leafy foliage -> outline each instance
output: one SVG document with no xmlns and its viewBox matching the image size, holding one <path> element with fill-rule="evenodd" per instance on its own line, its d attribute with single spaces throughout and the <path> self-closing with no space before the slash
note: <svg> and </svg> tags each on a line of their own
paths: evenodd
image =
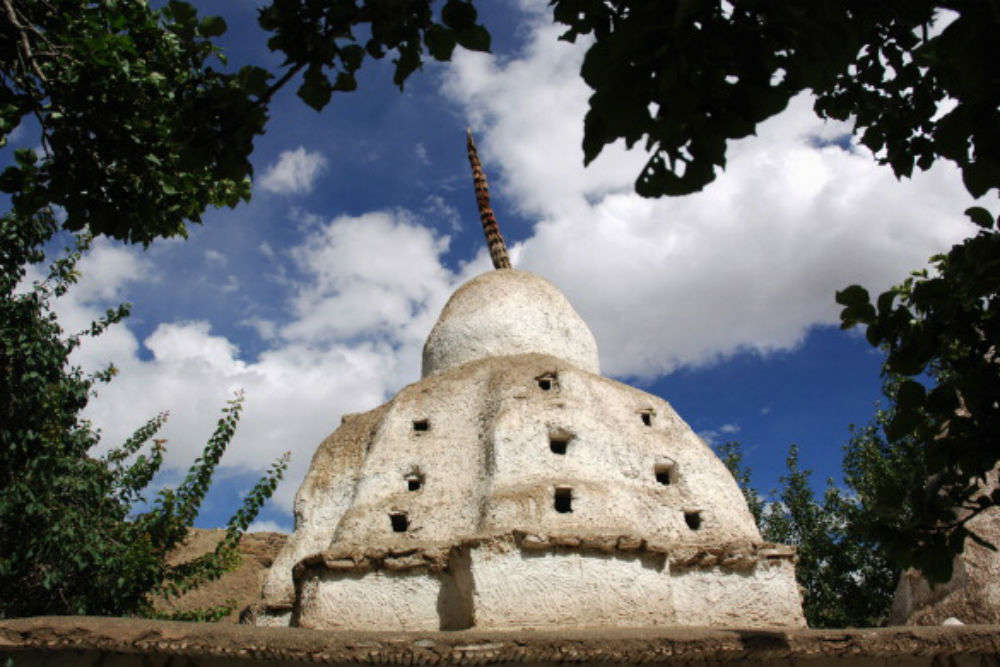
<svg viewBox="0 0 1000 667">
<path fill-rule="evenodd" d="M 79 415 L 97 384 L 112 379 L 113 366 L 90 376 L 69 364 L 69 355 L 85 336 L 95 336 L 128 314 L 127 305 L 109 311 L 85 332 L 63 338 L 50 301 L 63 294 L 76 279 L 75 265 L 90 239 L 84 235 L 75 250 L 52 265 L 48 278 L 22 294 L 15 291 L 29 264 L 44 260 L 42 248 L 60 228 L 147 245 L 158 237 L 184 236 L 208 206 L 233 206 L 249 198 L 253 139 L 265 129 L 271 97 L 305 68 L 299 95 L 316 110 L 326 105 L 332 92 L 355 89 L 354 75 L 366 57 L 397 56 L 394 81 L 400 86 L 422 64 L 424 45 L 435 60 L 449 60 L 455 46 L 488 51 L 489 38 L 470 1 L 446 0 L 435 22 L 430 1 L 277 0 L 260 11 L 260 25 L 274 33 L 268 46 L 286 53 L 286 71 L 279 77 L 253 65 L 226 72 L 224 55 L 212 41 L 227 30 L 221 17 L 200 18 L 189 2 L 171 0 L 154 10 L 143 0 L 0 0 L 0 147 L 21 123 L 38 126 L 42 151 L 19 150 L 0 175 L 0 191 L 10 195 L 11 207 L 0 223 L 0 617 L 41 613 L 115 614 L 149 612 L 149 594 L 177 596 L 232 566 L 239 537 L 274 490 L 288 462 L 284 456 L 261 479 L 228 524 L 227 534 L 213 553 L 172 568 L 165 564 L 166 553 L 183 538 L 197 514 L 219 460 L 234 433 L 242 398 L 230 403 L 201 456 L 177 490 L 161 490 L 149 511 L 131 516 L 163 461 L 163 440 L 146 447 L 167 417 L 155 416 L 120 447 L 99 460 L 88 455 L 99 436 Z M 352 35 L 355 29 L 369 36 L 361 43 Z"/>
<path fill-rule="evenodd" d="M 1000 26 L 1000 12 L 995 1 L 867 0 L 767 0 L 729 3 L 721 0 L 551 0 L 557 21 L 569 27 L 561 38 L 593 37 L 580 73 L 594 91 L 584 123 L 583 150 L 588 163 L 620 137 L 630 148 L 643 138 L 651 156 L 635 183 L 641 196 L 681 195 L 701 190 L 726 164 L 726 142 L 753 134 L 758 124 L 783 110 L 793 96 L 809 89 L 816 97 L 814 108 L 820 117 L 854 121 L 854 135 L 901 178 L 944 158 L 957 164 L 968 192 L 976 198 L 1000 188 L 1000 62 L 991 46 Z M 964 526 L 970 517 L 1000 499 L 980 494 L 976 483 L 998 461 L 998 364 L 996 354 L 1000 249 L 993 215 L 978 206 L 966 212 L 984 231 L 933 260 L 939 275 L 918 274 L 872 303 L 865 289 L 854 285 L 838 293 L 844 327 L 865 323 L 869 342 L 887 348 L 886 375 L 905 377 L 891 392 L 895 407 L 884 433 L 893 447 L 906 440 L 925 466 L 922 481 L 888 474 L 871 492 L 886 544 L 897 564 L 917 566 L 934 581 L 949 577 L 952 558 L 972 536 Z M 955 13 L 954 20 L 932 37 L 928 28 L 944 9 Z M 894 513 L 894 503 L 905 496 L 910 510 L 904 518 Z"/>
<path fill-rule="evenodd" d="M 216 16 L 200 18 L 190 3 L 172 0 L 156 11 L 142 0 L 4 0 L 0 18 L 0 142 L 27 117 L 35 119 L 42 133 L 42 157 L 29 150 L 17 151 L 14 162 L 0 174 L 0 191 L 11 194 L 14 214 L 26 220 L 56 205 L 66 212 L 62 227 L 147 245 L 157 237 L 186 236 L 186 223 L 199 222 L 207 206 L 233 206 L 249 198 L 253 139 L 264 131 L 273 94 L 305 69 L 298 96 L 318 111 L 328 103 L 332 92 L 356 89 L 355 74 L 366 57 L 379 58 L 395 52 L 395 82 L 400 86 L 422 63 L 424 45 L 436 60 L 449 60 L 456 44 L 470 49 L 489 50 L 490 39 L 470 1 L 446 0 L 440 22 L 434 21 L 431 0 L 400 2 L 383 0 L 276 0 L 260 10 L 259 24 L 273 34 L 268 46 L 285 54 L 287 70 L 278 78 L 260 67 L 244 66 L 233 72 L 221 71 L 226 59 L 212 40 L 226 32 L 225 20 Z M 353 35 L 358 29 L 369 37 L 361 43 Z"/>
<path fill-rule="evenodd" d="M 636 181 L 636 191 L 643 196 L 680 195 L 700 190 L 715 178 L 716 167 L 725 168 L 726 141 L 752 135 L 759 123 L 783 110 L 792 96 L 809 89 L 816 95 L 815 111 L 822 117 L 855 121 L 855 135 L 901 178 L 943 157 L 958 164 L 968 191 L 977 197 L 1000 185 L 1000 64 L 991 45 L 1000 25 L 1000 15 L 994 2 L 911 0 L 814 2 L 810 0 L 769 0 L 730 3 L 719 0 L 551 0 L 557 21 L 569 26 L 562 38 L 573 42 L 580 35 L 594 36 L 580 73 L 594 91 L 584 123 L 584 159 L 589 164 L 606 145 L 623 137 L 629 148 L 642 138 L 652 155 Z M 951 9 L 959 15 L 941 34 L 929 39 L 928 27 L 940 9 Z M 949 99 L 955 107 L 938 119 L 938 108 Z"/>
<path fill-rule="evenodd" d="M 0 14 L 0 34 L 4 36 L 0 57 L 0 136 L 4 136 L 30 115 L 41 128 L 43 156 L 27 150 L 17 151 L 15 163 L 0 174 L 0 189 L 11 194 L 15 214 L 25 219 L 50 206 L 61 206 L 66 215 L 63 227 L 145 244 L 157 237 L 186 235 L 185 220 L 198 222 L 207 205 L 232 206 L 249 197 L 250 162 L 253 136 L 263 131 L 267 109 L 253 97 L 267 73 L 252 66 L 233 74 L 222 73 L 209 64 L 222 55 L 210 40 L 226 29 L 220 18 L 199 19 L 191 5 L 173 0 L 157 11 L 140 1 L 4 0 L 5 11 Z"/>
<path fill-rule="evenodd" d="M 935 581 L 949 578 L 953 554 L 960 553 L 966 538 L 979 539 L 966 529 L 966 522 L 987 507 L 1000 502 L 1000 493 L 983 496 L 978 485 L 1000 457 L 995 444 L 1000 436 L 1000 365 L 995 344 L 1000 338 L 1000 231 L 991 215 L 980 207 L 966 211 L 982 228 L 978 235 L 931 259 L 934 271 L 917 271 L 902 284 L 881 294 L 873 305 L 867 291 L 856 285 L 837 293 L 837 301 L 844 306 L 841 316 L 843 328 L 864 324 L 868 341 L 888 351 L 882 372 L 898 380 L 891 385 L 890 396 L 896 406 L 892 417 L 883 427 L 889 443 L 923 443 L 918 451 L 908 451 L 907 456 L 923 463 L 923 482 L 896 475 L 889 468 L 872 491 L 883 501 L 874 509 L 886 532 L 892 535 L 891 549 L 903 565 L 915 565 Z M 913 513 L 901 518 L 896 503 L 906 497 Z"/>
<path fill-rule="evenodd" d="M 866 627 L 881 625 L 887 618 L 900 568 L 892 560 L 877 531 L 873 535 L 867 516 L 872 500 L 870 486 L 887 462 L 874 426 L 854 432 L 845 450 L 846 480 L 850 494 L 839 490 L 829 480 L 823 499 L 816 499 L 810 484 L 811 471 L 800 469 L 797 446 L 790 446 L 786 462 L 786 473 L 780 477 L 780 488 L 765 499 L 752 487 L 750 470 L 742 463 L 742 446 L 736 442 L 727 442 L 718 454 L 737 480 L 765 540 L 796 545 L 798 554 L 796 577 L 803 591 L 803 611 L 810 627 Z"/>
<path fill-rule="evenodd" d="M 136 507 L 145 501 L 144 492 L 163 462 L 163 441 L 155 441 L 147 453 L 142 450 L 167 419 L 165 413 L 152 418 L 121 446 L 97 459 L 88 453 L 99 441 L 90 424 L 79 417 L 96 385 L 112 379 L 113 366 L 90 376 L 69 363 L 69 355 L 85 336 L 95 336 L 127 315 L 127 306 L 112 310 L 83 333 L 65 337 L 51 309 L 51 300 L 63 294 L 77 279 L 75 264 L 90 240 L 82 236 L 73 252 L 52 264 L 47 278 L 21 293 L 15 290 L 28 262 L 42 258 L 36 243 L 51 233 L 56 223 L 50 215 L 24 220 L 10 215 L 0 218 L 2 279 L 0 298 L 0 618 L 40 614 L 89 614 L 112 615 L 149 611 L 149 594 L 176 596 L 203 582 L 219 577 L 233 562 L 240 537 L 277 485 L 287 464 L 287 455 L 274 464 L 246 498 L 229 522 L 226 535 L 212 554 L 173 567 L 166 564 L 166 554 L 182 540 L 194 520 L 216 466 L 234 432 L 242 403 L 242 395 L 230 403 L 203 453 L 179 488 L 159 491 L 150 509 L 133 517 Z"/>
<path fill-rule="evenodd" d="M 464 0 L 446 0 L 440 13 L 440 21 L 434 21 L 433 0 L 275 0 L 260 11 L 259 22 L 262 28 L 275 34 L 268 41 L 269 48 L 285 53 L 285 65 L 291 66 L 282 79 L 304 69 L 303 81 L 297 93 L 310 107 L 320 110 L 328 103 L 334 91 L 354 91 L 357 86 L 355 75 L 366 57 L 380 59 L 390 52 L 395 52 L 393 81 L 402 88 L 406 79 L 422 65 L 425 45 L 432 59 L 449 61 L 456 44 L 471 50 L 489 51 L 490 35 L 482 25 L 476 23 L 477 11 L 471 2 Z"/>
</svg>

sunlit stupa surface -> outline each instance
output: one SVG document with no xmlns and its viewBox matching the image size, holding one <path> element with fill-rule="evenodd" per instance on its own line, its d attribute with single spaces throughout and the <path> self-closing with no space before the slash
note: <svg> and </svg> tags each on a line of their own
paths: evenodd
<svg viewBox="0 0 1000 667">
<path fill-rule="evenodd" d="M 295 531 L 269 571 L 261 601 L 247 617 L 253 623 L 326 629 L 409 630 L 681 625 L 742 627 L 804 626 L 791 547 L 763 543 L 739 488 L 720 460 L 663 399 L 600 375 L 595 336 L 559 290 L 541 276 L 510 268 L 470 137 L 470 150 L 484 225 L 496 269 L 475 278 L 456 290 L 425 342 L 422 379 L 368 413 L 345 415 L 339 428 L 319 445 L 295 503 Z"/>
</svg>

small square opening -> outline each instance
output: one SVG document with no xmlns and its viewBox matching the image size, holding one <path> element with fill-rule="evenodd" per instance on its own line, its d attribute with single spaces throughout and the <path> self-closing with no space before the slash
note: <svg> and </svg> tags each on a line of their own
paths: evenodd
<svg viewBox="0 0 1000 667">
<path fill-rule="evenodd" d="M 640 413 L 641 420 L 644 425 L 648 427 L 652 427 L 652 412 L 647 410 Z"/>
<path fill-rule="evenodd" d="M 568 445 L 575 435 L 563 429 L 556 429 L 549 432 L 549 436 L 550 450 L 555 454 L 564 456 L 567 452 Z"/>
<path fill-rule="evenodd" d="M 400 512 L 394 512 L 389 515 L 391 523 L 392 529 L 395 532 L 406 532 L 409 525 L 408 517 L 406 513 Z"/>
<path fill-rule="evenodd" d="M 572 489 L 563 487 L 561 488 L 556 488 L 554 495 L 554 507 L 557 512 L 562 513 L 568 513 L 572 512 Z"/>
<path fill-rule="evenodd" d="M 673 483 L 674 469 L 673 464 L 665 463 L 659 463 L 654 466 L 654 474 L 656 481 L 663 485 L 669 485 Z"/>
<path fill-rule="evenodd" d="M 407 487 L 409 491 L 417 491 L 422 488 L 424 481 L 424 476 L 418 472 L 414 472 L 404 476 L 407 483 Z"/>
<path fill-rule="evenodd" d="M 539 388 L 544 391 L 550 391 L 557 385 L 557 375 L 554 373 L 547 373 L 536 378 L 537 383 Z"/>
<path fill-rule="evenodd" d="M 690 530 L 698 530 L 701 526 L 702 520 L 700 511 L 686 511 L 684 514 L 685 521 Z"/>
<path fill-rule="evenodd" d="M 424 432 L 428 431 L 430 427 L 428 419 L 419 419 L 413 421 L 413 430 L 416 432 Z"/>
</svg>

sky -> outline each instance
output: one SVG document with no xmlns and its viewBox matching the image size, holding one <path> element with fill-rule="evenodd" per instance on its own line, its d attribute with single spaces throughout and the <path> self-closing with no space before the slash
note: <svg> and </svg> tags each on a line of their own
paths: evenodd
<svg viewBox="0 0 1000 667">
<path fill-rule="evenodd" d="M 400 90 L 391 83 L 392 63 L 366 61 L 356 92 L 337 95 L 321 114 L 305 106 L 288 85 L 274 100 L 266 134 L 255 141 L 253 199 L 234 209 L 210 210 L 185 240 L 156 241 L 147 251 L 99 238 L 79 266 L 83 279 L 55 308 L 67 332 L 81 330 L 109 306 L 131 301 L 132 317 L 80 348 L 74 361 L 92 370 L 113 362 L 120 371 L 85 411 L 102 433 L 102 448 L 113 447 L 156 413 L 168 410 L 166 468 L 155 484 L 176 483 L 203 448 L 225 403 L 241 388 L 247 397 L 243 416 L 196 526 L 223 526 L 262 471 L 284 451 L 292 452 L 290 470 L 253 528 L 291 530 L 293 498 L 319 442 L 339 425 L 342 414 L 370 410 L 419 378 L 422 344 L 448 297 L 461 283 L 491 268 L 478 217 L 464 143 L 466 126 L 473 129 L 490 183 L 493 205 L 516 268 L 539 273 L 562 289 L 597 337 L 604 374 L 663 397 L 710 444 L 739 439 L 759 490 L 776 486 L 790 444 L 798 443 L 802 465 L 813 470 L 816 489 L 838 475 L 850 424 L 867 424 L 880 397 L 880 353 L 865 342 L 862 331 L 840 331 L 834 291 L 856 282 L 878 294 L 974 231 L 961 212 L 972 203 L 950 163 L 899 182 L 850 136 L 851 125 L 818 120 L 805 93 L 746 139 L 729 143 L 727 170 L 701 192 L 681 198 L 642 199 L 632 189 L 646 154 L 615 143 L 584 169 L 581 125 L 590 91 L 577 74 L 587 42 L 562 43 L 544 0 L 492 0 L 478 4 L 494 42 L 490 55 L 456 49 L 451 63 L 427 63 Z M 281 58 L 269 52 L 251 0 L 197 0 L 201 14 L 222 14 L 230 28 L 221 42 L 232 65 L 257 64 L 278 72 Z M 23 131 L 0 156 L 34 141 Z"/>
</svg>

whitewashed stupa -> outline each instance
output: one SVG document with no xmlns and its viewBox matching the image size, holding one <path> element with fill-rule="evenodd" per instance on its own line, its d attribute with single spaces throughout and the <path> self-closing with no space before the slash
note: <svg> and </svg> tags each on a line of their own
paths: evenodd
<svg viewBox="0 0 1000 667">
<path fill-rule="evenodd" d="M 469 145 L 481 215 L 496 270 L 479 276 L 455 291 L 424 345 L 422 378 L 370 413 L 344 415 L 341 426 L 320 444 L 295 503 L 295 530 L 268 573 L 261 602 L 246 617 L 255 624 L 353 630 L 508 629 L 583 626 L 804 626 L 792 548 L 763 543 L 739 488 L 720 460 L 663 399 L 600 376 L 596 340 L 558 288 L 535 274 L 512 269 L 489 205 L 487 187 L 470 136 Z"/>
</svg>

